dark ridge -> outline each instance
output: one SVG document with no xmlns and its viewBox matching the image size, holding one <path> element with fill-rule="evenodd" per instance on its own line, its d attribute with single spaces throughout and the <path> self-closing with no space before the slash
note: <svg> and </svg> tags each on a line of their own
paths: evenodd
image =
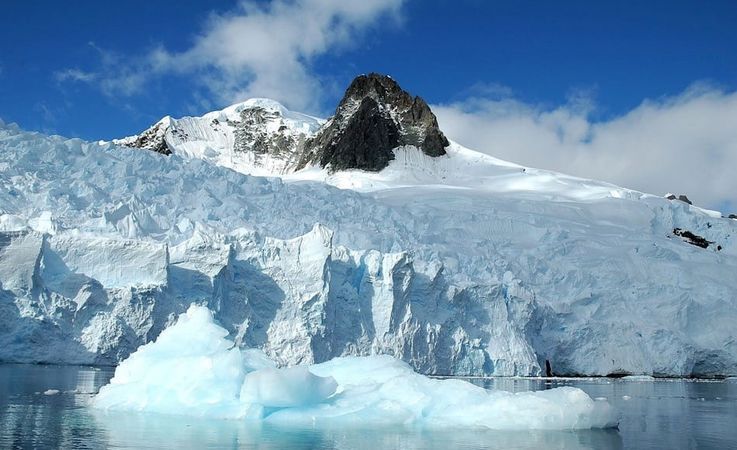
<svg viewBox="0 0 737 450">
<path fill-rule="evenodd" d="M 389 162 L 395 158 L 392 149 L 399 145 L 400 133 L 394 121 L 380 110 L 379 106 L 372 98 L 368 97 L 361 104 L 357 111 L 353 114 L 343 130 L 341 139 L 328 142 L 323 149 L 320 161 L 322 167 L 330 166 L 334 170 L 342 170 L 356 168 L 373 171 L 377 171 L 387 166 Z"/>
<path fill-rule="evenodd" d="M 714 244 L 714 241 L 709 241 L 703 237 L 695 234 L 687 230 L 683 230 L 680 228 L 673 228 L 673 234 L 680 237 L 684 238 L 685 242 L 705 249 L 709 247 L 710 244 Z M 721 246 L 718 246 L 718 250 L 721 250 Z"/>
<path fill-rule="evenodd" d="M 297 169 L 316 162 L 332 171 L 351 169 L 379 171 L 386 167 L 394 158 L 393 149 L 400 146 L 411 145 L 419 148 L 428 156 L 435 157 L 444 155 L 449 142 L 440 130 L 436 118 L 424 100 L 403 90 L 395 80 L 388 76 L 373 73 L 356 77 L 348 87 L 331 120 L 315 136 L 307 141 Z"/>
</svg>

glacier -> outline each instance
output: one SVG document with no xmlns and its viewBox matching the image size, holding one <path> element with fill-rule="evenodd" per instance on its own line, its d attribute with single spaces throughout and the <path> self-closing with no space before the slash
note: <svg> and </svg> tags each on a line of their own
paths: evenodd
<svg viewBox="0 0 737 450">
<path fill-rule="evenodd" d="M 154 342 L 142 346 L 116 368 L 114 376 L 91 401 L 91 407 L 107 411 L 127 411 L 268 422 L 274 424 L 316 426 L 339 424 L 343 426 L 412 425 L 428 428 L 482 428 L 498 430 L 540 429 L 549 430 L 564 430 L 617 427 L 617 415 L 607 402 L 593 400 L 579 388 L 564 387 L 538 392 L 509 393 L 504 391 L 488 391 L 465 381 L 454 379 L 431 379 L 415 373 L 407 364 L 388 356 L 345 357 L 310 366 L 302 365 L 278 369 L 261 351 L 250 349 L 242 350 L 226 338 L 229 332 L 215 323 L 209 308 L 193 305 L 171 326 L 163 331 Z"/>
<path fill-rule="evenodd" d="M 446 155 L 432 159 L 412 146 L 395 149 L 395 158 L 382 172 L 330 171 L 315 166 L 283 174 L 283 163 L 232 151 L 225 124 L 221 135 L 187 140 L 181 136 L 200 136 L 217 119 L 219 125 L 255 105 L 270 113 L 263 136 L 309 136 L 323 122 L 289 111 L 277 104 L 261 100 L 240 104 L 202 119 L 180 119 L 181 139 L 170 156 L 125 147 L 126 142 L 92 142 L 27 132 L 9 123 L 0 126 L 0 362 L 116 364 L 156 337 L 193 303 L 209 307 L 238 348 L 260 348 L 278 367 L 323 363 L 337 357 L 391 354 L 425 375 L 541 376 L 547 359 L 557 375 L 737 376 L 737 222 L 692 205 L 597 182 L 500 161 L 451 142 Z M 717 244 L 704 249 L 689 244 L 672 232 L 680 227 Z"/>
</svg>

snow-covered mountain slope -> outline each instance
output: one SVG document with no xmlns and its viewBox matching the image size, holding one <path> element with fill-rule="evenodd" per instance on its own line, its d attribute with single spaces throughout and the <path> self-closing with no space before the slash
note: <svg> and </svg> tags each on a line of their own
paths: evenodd
<svg viewBox="0 0 737 450">
<path fill-rule="evenodd" d="M 280 179 L 249 176 L 175 151 L 170 155 L 29 133 L 3 124 L 0 133 L 0 359 L 10 361 L 114 363 L 153 338 L 192 302 L 207 304 L 240 345 L 262 348 L 280 364 L 321 362 L 335 356 L 384 353 L 398 356 L 423 373 L 470 375 L 537 375 L 548 359 L 557 374 L 737 375 L 737 222 L 693 206 L 599 183 L 504 163 L 451 144 L 445 156 L 430 157 L 413 147 L 398 149 L 388 167 L 379 173 L 333 172 L 313 167 Z M 690 244 L 678 228 L 715 243 L 703 248 Z"/>
<path fill-rule="evenodd" d="M 641 198 L 643 194 L 609 184 L 521 166 L 468 149 L 447 140 L 440 130 L 434 115 L 425 101 L 406 92 L 391 77 L 374 73 L 358 76 L 347 89 L 333 116 L 325 120 L 290 111 L 276 101 L 261 98 L 248 100 L 202 116 L 173 119 L 167 116 L 139 135 L 113 140 L 114 144 L 207 161 L 245 174 L 279 177 L 286 181 L 318 181 L 339 187 L 363 192 L 421 186 L 473 189 L 491 193 L 529 193 L 534 198 L 589 200 L 607 197 L 624 198 Z"/>
<path fill-rule="evenodd" d="M 265 99 L 251 99 L 217 111 L 211 112 L 199 117 L 187 117 L 176 119 L 167 116 L 140 134 L 112 141 L 116 144 L 151 150 L 164 154 L 174 154 L 184 157 L 201 159 L 248 174 L 259 175 L 276 175 L 288 172 L 298 163 L 296 149 L 301 147 L 307 137 L 313 136 L 325 121 L 306 115 L 290 111 L 276 101 Z"/>
<path fill-rule="evenodd" d="M 346 91 L 333 116 L 326 121 L 288 110 L 277 102 L 266 99 L 252 99 L 200 117 L 186 117 L 178 120 L 167 116 L 140 134 L 112 141 L 113 143 L 157 152 L 201 159 L 248 174 L 268 176 L 278 176 L 293 173 L 313 166 L 331 172 L 353 169 L 376 172 L 386 168 L 395 157 L 395 149 L 399 147 L 414 147 L 426 156 L 435 157 L 444 155 L 449 142 L 440 130 L 435 115 L 424 100 L 405 91 L 389 76 L 372 73 L 356 77 Z"/>
</svg>

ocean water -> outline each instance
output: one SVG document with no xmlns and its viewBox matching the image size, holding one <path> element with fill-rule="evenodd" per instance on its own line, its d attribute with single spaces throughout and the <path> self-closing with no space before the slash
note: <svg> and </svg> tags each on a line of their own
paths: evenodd
<svg viewBox="0 0 737 450">
<path fill-rule="evenodd" d="M 368 427 L 295 429 L 230 421 L 220 421 L 146 414 L 111 414 L 88 409 L 86 405 L 91 396 L 112 377 L 112 369 L 68 366 L 0 365 L 0 448 L 141 449 L 167 448 L 176 449 L 256 448 L 261 449 L 364 449 L 377 450 L 385 448 L 418 449 L 572 449 L 599 448 L 674 449 L 678 448 L 721 449 L 737 448 L 737 380 L 733 381 L 570 379 L 553 380 L 492 378 L 469 380 L 484 387 L 512 391 L 539 390 L 565 385 L 579 387 L 594 397 L 605 397 L 621 413 L 619 430 L 566 431 L 562 432 L 525 431 L 505 432 L 481 430 L 454 430 L 434 431 L 412 427 L 372 428 Z"/>
</svg>

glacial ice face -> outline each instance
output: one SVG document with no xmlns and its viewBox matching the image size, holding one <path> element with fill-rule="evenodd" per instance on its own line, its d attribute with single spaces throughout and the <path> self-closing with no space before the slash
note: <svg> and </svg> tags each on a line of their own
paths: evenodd
<svg viewBox="0 0 737 450">
<path fill-rule="evenodd" d="M 379 174 L 338 173 L 328 182 L 365 191 L 340 190 L 320 182 L 251 177 L 201 161 L 24 132 L 12 126 L 0 126 L 0 357 L 1 361 L 116 364 L 156 336 L 193 302 L 207 305 L 240 348 L 260 348 L 279 366 L 319 363 L 341 356 L 387 354 L 403 360 L 422 373 L 445 375 L 539 375 L 547 358 L 557 374 L 737 375 L 737 244 L 737 223 L 678 201 L 673 202 L 600 183 L 503 163 L 452 144 L 446 157 L 428 158 L 409 148 L 401 150 L 390 166 Z M 676 226 L 721 244 L 723 250 L 695 248 L 671 233 Z"/>
<path fill-rule="evenodd" d="M 593 400 L 580 389 L 567 387 L 538 392 L 512 393 L 486 390 L 461 380 L 434 380 L 415 373 L 407 364 L 387 356 L 351 357 L 337 358 L 322 364 L 278 369 L 270 366 L 264 355 L 252 350 L 242 351 L 225 338 L 229 332 L 214 322 L 211 312 L 205 307 L 192 305 L 173 325 L 163 331 L 155 341 L 141 347 L 118 366 L 110 384 L 102 387 L 90 404 L 95 408 L 112 411 L 134 411 L 222 418 L 257 420 L 288 425 L 324 425 L 336 423 L 362 425 L 416 425 L 433 428 L 541 429 L 551 430 L 601 428 L 617 426 L 616 414 L 607 402 Z"/>
</svg>

